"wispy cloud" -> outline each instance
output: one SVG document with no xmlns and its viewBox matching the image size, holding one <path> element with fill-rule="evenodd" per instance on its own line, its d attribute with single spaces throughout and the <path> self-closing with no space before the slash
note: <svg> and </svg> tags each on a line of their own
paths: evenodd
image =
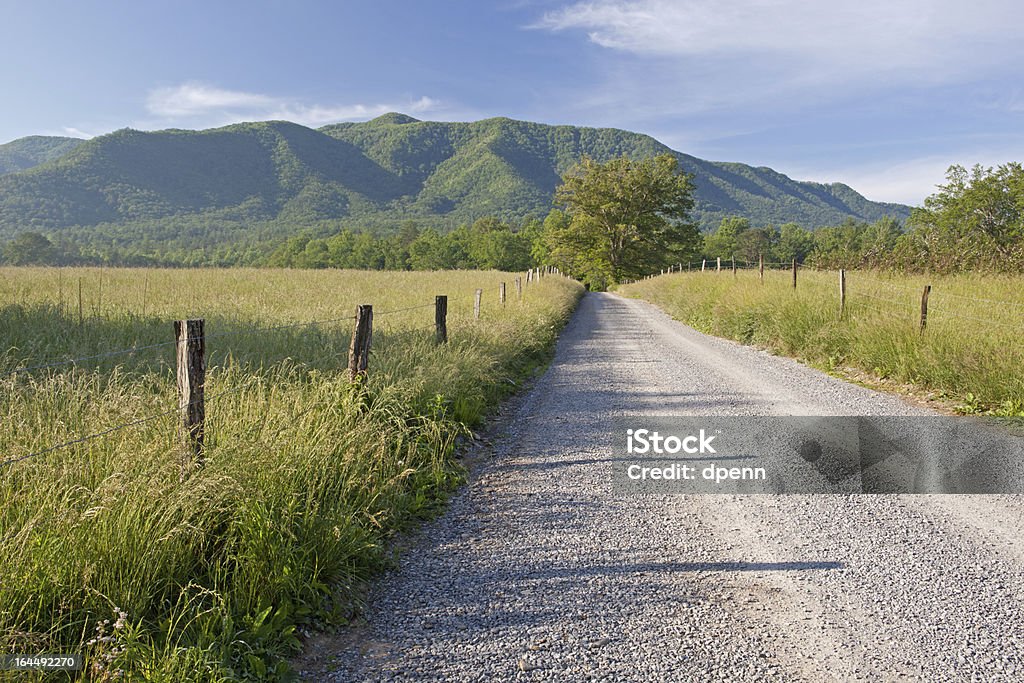
<svg viewBox="0 0 1024 683">
<path fill-rule="evenodd" d="M 916 206 L 921 205 L 926 197 L 935 193 L 938 185 L 945 183 L 947 169 L 954 164 L 970 167 L 979 164 L 988 167 L 995 167 L 1015 159 L 1024 158 L 1024 147 L 1013 150 L 996 151 L 989 149 L 981 149 L 944 154 L 929 155 L 897 162 L 878 162 L 842 168 L 807 167 L 779 169 L 796 179 L 809 179 L 819 182 L 841 182 L 847 184 L 869 199 L 876 201 L 895 202 Z"/>
<path fill-rule="evenodd" d="M 958 0 L 837 0 L 833 2 L 807 2 L 803 0 L 735 0 L 726 4 L 716 0 L 596 0 L 578 3 L 545 14 L 533 27 L 554 31 L 583 30 L 595 45 L 636 54 L 687 58 L 753 56 L 770 59 L 793 77 L 806 77 L 813 81 L 825 76 L 842 81 L 868 76 L 901 79 L 942 80 L 961 77 L 982 66 L 1015 63 L 1022 51 L 1016 34 L 1022 13 L 1016 0 L 977 0 L 968 4 Z"/>
<path fill-rule="evenodd" d="M 400 111 L 411 114 L 423 113 L 438 109 L 442 105 L 438 100 L 426 96 L 403 102 L 378 103 L 312 104 L 287 98 L 264 94 L 226 89 L 200 82 L 188 82 L 176 86 L 156 88 L 149 93 L 146 100 L 147 113 L 156 118 L 159 125 L 222 125 L 240 121 L 282 119 L 310 126 L 319 126 L 334 122 L 372 118 L 391 111 Z"/>
<path fill-rule="evenodd" d="M 96 136 L 96 134 L 86 132 L 78 128 L 65 126 L 60 131 L 59 135 L 69 137 L 88 139 Z"/>
</svg>

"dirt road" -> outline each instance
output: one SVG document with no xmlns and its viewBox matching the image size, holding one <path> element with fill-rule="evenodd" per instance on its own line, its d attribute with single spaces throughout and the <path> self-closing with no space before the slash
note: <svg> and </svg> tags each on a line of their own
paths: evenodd
<svg viewBox="0 0 1024 683">
<path fill-rule="evenodd" d="M 605 436 L 615 419 L 627 415 L 923 415 L 897 398 L 847 384 L 793 362 L 695 332 L 647 304 L 609 294 L 588 294 L 564 333 L 549 372 L 521 402 L 489 458 L 441 518 L 423 528 L 398 568 L 373 590 L 365 624 L 352 641 L 321 653 L 335 660 L 328 680 L 564 681 L 851 680 L 1021 680 L 1024 676 L 1024 506 L 1013 496 L 719 495 L 615 496 L 610 489 L 612 451 Z"/>
</svg>

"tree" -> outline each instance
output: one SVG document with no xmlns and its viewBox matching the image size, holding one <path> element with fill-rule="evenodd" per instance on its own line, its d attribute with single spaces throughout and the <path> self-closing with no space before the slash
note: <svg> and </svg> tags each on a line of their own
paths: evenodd
<svg viewBox="0 0 1024 683">
<path fill-rule="evenodd" d="M 787 223 L 781 225 L 778 244 L 776 248 L 776 255 L 782 262 L 787 263 L 794 259 L 801 263 L 812 250 L 815 244 L 813 234 L 796 223 Z"/>
<path fill-rule="evenodd" d="M 678 160 L 670 154 L 638 161 L 620 157 L 601 164 L 586 156 L 565 177 L 556 191 L 555 204 L 564 207 L 571 218 L 570 228 L 563 235 L 565 241 L 554 246 L 578 252 L 587 268 L 607 271 L 614 281 L 640 276 L 681 260 L 688 260 L 700 244 L 699 230 L 688 218 L 693 206 L 692 176 L 678 171 Z"/>
<path fill-rule="evenodd" d="M 736 258 L 752 263 L 757 262 L 762 255 L 769 261 L 771 253 L 778 241 L 779 234 L 773 225 L 761 228 L 751 228 L 739 233 L 736 239 Z"/>
<path fill-rule="evenodd" d="M 993 169 L 976 165 L 969 171 L 956 164 L 947 170 L 947 183 L 938 187 L 938 192 L 925 200 L 924 207 L 913 210 L 910 221 L 913 231 L 906 243 L 917 261 L 906 265 L 916 268 L 930 268 L 941 272 L 964 271 L 979 268 L 1018 269 L 1024 266 L 1024 167 L 1019 163 L 1009 163 Z"/>
<path fill-rule="evenodd" d="M 58 254 L 54 246 L 47 237 L 37 232 L 22 232 L 4 246 L 3 255 L 6 262 L 12 265 L 43 265 L 56 263 Z"/>
<path fill-rule="evenodd" d="M 704 241 L 704 254 L 709 258 L 717 258 L 728 259 L 735 255 L 737 251 L 739 236 L 746 231 L 750 230 L 750 223 L 748 219 L 737 216 L 730 216 L 722 219 L 716 231 L 705 236 Z"/>
</svg>

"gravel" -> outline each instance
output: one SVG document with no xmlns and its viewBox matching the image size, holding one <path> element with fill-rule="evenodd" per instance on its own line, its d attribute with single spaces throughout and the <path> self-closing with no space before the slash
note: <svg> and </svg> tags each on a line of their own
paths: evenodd
<svg viewBox="0 0 1024 683">
<path fill-rule="evenodd" d="M 609 432 L 614 417 L 628 415 L 924 415 L 928 411 L 757 350 L 695 332 L 644 302 L 588 293 L 560 340 L 555 360 L 497 437 L 493 456 L 476 464 L 471 482 L 454 498 L 446 514 L 421 528 L 393 571 L 372 589 L 364 623 L 336 641 L 316 645 L 331 673 L 307 674 L 307 681 L 549 681 L 1024 680 L 1022 507 L 1014 496 L 780 495 L 684 495 L 616 497 L 611 494 Z"/>
</svg>

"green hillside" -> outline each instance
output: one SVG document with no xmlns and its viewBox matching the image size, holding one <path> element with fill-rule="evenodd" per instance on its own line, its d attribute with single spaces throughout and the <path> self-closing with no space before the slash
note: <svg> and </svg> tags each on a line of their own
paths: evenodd
<svg viewBox="0 0 1024 683">
<path fill-rule="evenodd" d="M 0 150 L 32 149 L 38 166 L 0 176 L 0 240 L 30 229 L 91 244 L 120 245 L 224 244 L 276 238 L 307 229 L 327 233 L 342 227 L 364 227 L 384 232 L 407 220 L 447 229 L 489 214 L 509 221 L 547 213 L 560 176 L 585 154 L 601 161 L 624 154 L 637 159 L 671 151 L 696 178 L 696 218 L 708 228 L 727 215 L 746 215 L 754 224 L 796 222 L 810 227 L 839 223 L 848 218 L 872 221 L 884 215 L 907 217 L 908 207 L 870 202 L 846 186 L 798 182 L 770 169 L 707 161 L 670 150 L 650 136 L 619 130 L 546 125 L 498 118 L 466 123 L 422 122 L 400 114 L 389 114 L 367 122 L 337 124 L 315 130 L 287 122 L 244 123 L 211 130 L 142 132 L 125 129 L 87 141 L 29 137 L 3 146 Z"/>
<path fill-rule="evenodd" d="M 46 136 L 30 136 L 0 145 L 0 175 L 25 170 L 60 157 L 85 141 L 77 138 Z"/>
</svg>

